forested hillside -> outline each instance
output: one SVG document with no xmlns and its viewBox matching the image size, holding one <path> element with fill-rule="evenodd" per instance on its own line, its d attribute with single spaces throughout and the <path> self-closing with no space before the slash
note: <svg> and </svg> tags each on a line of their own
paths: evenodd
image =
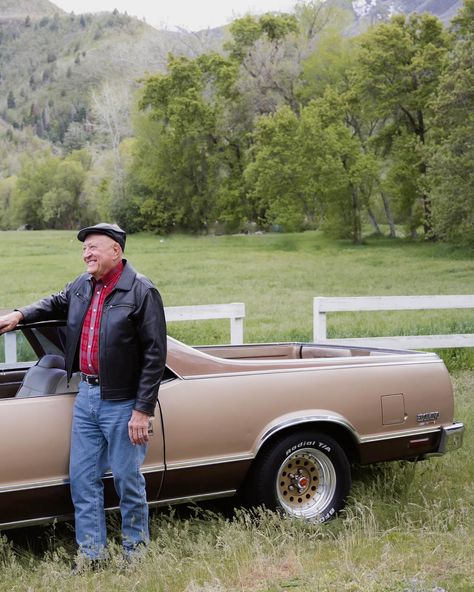
<svg viewBox="0 0 474 592">
<path fill-rule="evenodd" d="M 13 17 L 6 18 L 1 25 L 1 89 L 4 100 L 1 112 L 2 119 L 17 129 L 33 126 L 35 134 L 56 144 L 64 143 L 65 135 L 70 132 L 66 142 L 74 142 L 74 134 L 79 132 L 78 127 L 72 124 L 84 122 L 88 118 L 92 91 L 99 91 L 102 83 L 115 84 L 133 89 L 145 72 L 164 71 L 168 53 L 189 53 L 201 51 L 201 46 L 207 39 L 191 36 L 184 42 L 185 35 L 164 31 L 158 31 L 138 20 L 117 12 L 94 15 L 66 15 L 57 9 L 51 14 L 54 5 L 48 2 L 24 2 L 30 6 L 18 5 Z M 10 5 L 10 1 L 0 0 L 0 11 L 4 16 L 3 3 Z M 28 11 L 33 8 L 33 17 Z M 39 17 L 42 9 L 46 13 Z M 81 127 L 80 133 L 87 131 Z"/>
<path fill-rule="evenodd" d="M 374 232 L 450 240 L 473 243 L 473 110 L 474 0 L 458 1 L 413 0 L 299 1 L 293 14 L 274 14 L 236 19 L 228 28 L 196 33 L 160 31 L 117 11 L 95 15 L 65 14 L 48 1 L 15 2 L 0 0 L 2 19 L 0 33 L 0 227 L 71 228 L 100 218 L 115 219 L 129 230 L 221 232 L 257 229 L 299 230 L 316 227 L 360 243 L 365 225 L 370 223 Z M 433 14 L 412 12 L 418 8 L 430 10 Z"/>
</svg>

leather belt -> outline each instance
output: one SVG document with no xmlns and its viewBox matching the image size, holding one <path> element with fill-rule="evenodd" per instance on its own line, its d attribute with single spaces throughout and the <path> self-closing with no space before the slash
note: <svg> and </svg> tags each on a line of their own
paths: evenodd
<svg viewBox="0 0 474 592">
<path fill-rule="evenodd" d="M 90 385 L 98 385 L 100 384 L 98 375 L 89 375 L 81 372 L 81 378 L 82 380 Z"/>
</svg>

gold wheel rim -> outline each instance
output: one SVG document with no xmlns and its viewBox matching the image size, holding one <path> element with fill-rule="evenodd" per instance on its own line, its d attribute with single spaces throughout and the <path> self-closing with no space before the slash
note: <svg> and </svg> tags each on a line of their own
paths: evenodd
<svg viewBox="0 0 474 592">
<path fill-rule="evenodd" d="M 312 519 L 320 516 L 334 496 L 336 485 L 336 473 L 332 463 L 328 457 L 317 449 L 305 448 L 294 452 L 287 457 L 281 465 L 277 475 L 277 497 L 284 510 L 290 515 Z"/>
</svg>

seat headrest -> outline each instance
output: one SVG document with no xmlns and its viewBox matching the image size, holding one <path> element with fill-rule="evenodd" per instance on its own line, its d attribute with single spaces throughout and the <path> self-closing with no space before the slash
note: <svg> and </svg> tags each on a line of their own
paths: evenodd
<svg viewBox="0 0 474 592">
<path fill-rule="evenodd" d="M 45 368 L 54 368 L 65 369 L 65 360 L 63 356 L 51 354 L 47 354 L 38 361 L 37 366 Z"/>
</svg>

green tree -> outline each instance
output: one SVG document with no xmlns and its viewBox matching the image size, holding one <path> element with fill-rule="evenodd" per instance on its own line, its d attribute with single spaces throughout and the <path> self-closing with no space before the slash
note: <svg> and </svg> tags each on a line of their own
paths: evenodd
<svg viewBox="0 0 474 592">
<path fill-rule="evenodd" d="M 137 150 L 133 175 L 135 186 L 144 196 L 143 210 L 146 216 L 147 226 L 151 229 L 164 231 L 179 227 L 195 231 L 206 230 L 215 221 L 220 206 L 229 211 L 239 204 L 240 192 L 241 159 L 244 151 L 238 123 L 232 128 L 233 117 L 225 108 L 233 100 L 239 104 L 232 84 L 238 74 L 235 62 L 210 53 L 193 60 L 182 57 L 170 57 L 167 74 L 151 76 L 146 80 L 140 107 L 154 123 L 152 136 L 142 127 L 138 129 Z"/>
<path fill-rule="evenodd" d="M 9 177 L 0 179 L 0 229 L 5 230 L 12 227 L 13 199 L 13 195 L 16 183 L 16 176 L 9 176 Z"/>
<path fill-rule="evenodd" d="M 335 94 L 328 94 L 324 97 L 313 101 L 302 109 L 300 118 L 287 107 L 283 107 L 275 114 L 261 118 L 257 126 L 254 161 L 247 167 L 246 178 L 253 199 L 259 208 L 261 217 L 269 223 L 280 224 L 288 230 L 300 230 L 306 227 L 321 226 L 333 234 L 351 239 L 356 243 L 362 242 L 362 213 L 366 205 L 366 186 L 373 182 L 376 170 L 373 158 L 363 153 L 358 142 L 343 121 L 343 105 Z"/>
<path fill-rule="evenodd" d="M 315 1 L 300 4 L 297 16 L 285 14 L 266 14 L 258 18 L 248 16 L 233 22 L 230 27 L 232 38 L 226 45 L 227 57 L 206 53 L 193 60 L 170 56 L 167 74 L 149 77 L 145 82 L 140 108 L 149 121 L 153 120 L 153 136 L 142 122 L 136 126 L 136 156 L 127 181 L 127 193 L 134 196 L 130 201 L 129 214 L 139 204 L 144 225 L 153 230 L 170 230 L 179 227 L 196 231 L 210 229 L 216 221 L 233 230 L 241 229 L 247 220 L 259 218 L 255 201 L 248 200 L 242 179 L 247 161 L 253 157 L 248 150 L 251 145 L 256 121 L 261 114 L 272 113 L 280 106 L 289 105 L 295 114 L 300 110 L 296 94 L 301 61 L 314 39 L 326 22 L 327 11 L 321 9 L 323 2 Z"/>
<path fill-rule="evenodd" d="M 51 179 L 55 172 L 57 159 L 47 154 L 34 160 L 28 159 L 24 161 L 17 182 L 13 197 L 14 213 L 14 218 L 17 225 L 26 224 L 30 225 L 36 229 L 41 229 L 45 227 L 44 220 L 42 199 L 43 195 L 49 191 L 51 184 Z"/>
<path fill-rule="evenodd" d="M 315 51 L 303 64 L 301 80 L 298 92 L 301 101 L 305 106 L 312 98 L 338 95 L 342 109 L 341 120 L 344 121 L 363 153 L 365 161 L 370 164 L 372 174 L 366 177 L 367 183 L 359 188 L 363 206 L 376 233 L 381 234 L 378 218 L 385 216 L 389 227 L 389 236 L 395 237 L 395 221 L 385 180 L 387 167 L 386 162 L 387 144 L 379 133 L 384 129 L 388 116 L 380 114 L 372 101 L 367 101 L 358 87 L 358 67 L 357 40 L 344 36 L 342 26 L 348 22 L 348 17 L 342 12 L 340 21 L 326 26 L 321 32 L 315 43 Z"/>
<path fill-rule="evenodd" d="M 308 185 L 308 177 L 312 172 L 307 165 L 307 155 L 302 154 L 300 141 L 299 118 L 287 107 L 283 107 L 274 114 L 261 117 L 255 130 L 255 145 L 252 151 L 254 160 L 246 168 L 245 177 L 249 190 L 249 196 L 254 206 L 259 225 L 278 224 L 288 231 L 301 230 L 305 224 L 309 225 L 317 223 L 318 207 L 318 194 Z"/>
<path fill-rule="evenodd" d="M 157 229 L 162 229 L 164 209 L 173 214 L 172 223 L 196 231 L 206 227 L 211 206 L 211 168 L 217 140 L 215 135 L 216 125 L 216 107 L 214 103 L 205 100 L 203 95 L 205 86 L 204 74 L 197 61 L 184 58 L 170 58 L 168 66 L 169 73 L 165 75 L 156 75 L 147 80 L 141 105 L 142 109 L 149 109 L 151 118 L 160 123 L 159 157 L 154 167 L 155 171 L 148 171 L 147 176 L 154 173 L 154 185 L 157 190 L 155 207 L 152 209 L 147 201 L 148 215 L 153 214 L 149 219 L 151 224 L 157 224 Z"/>
<path fill-rule="evenodd" d="M 442 238 L 460 243 L 474 244 L 474 49 L 474 0 L 465 0 L 464 6 L 452 24 L 455 43 L 441 79 L 439 94 L 433 99 L 432 107 L 435 113 L 434 128 L 436 143 L 432 150 L 430 188 L 433 195 L 433 216 L 436 233 Z"/>
<path fill-rule="evenodd" d="M 438 19 L 426 14 L 421 15 L 413 14 L 408 18 L 401 16 L 393 17 L 389 23 L 380 25 L 370 30 L 359 39 L 360 49 L 358 55 L 357 80 L 357 90 L 362 100 L 369 102 L 380 121 L 384 121 L 383 128 L 378 131 L 379 137 L 385 144 L 387 153 L 394 138 L 400 134 L 409 134 L 415 137 L 418 145 L 416 179 L 417 192 L 412 205 L 414 210 L 418 201 L 422 206 L 422 220 L 426 237 L 433 237 L 432 209 L 431 196 L 428 191 L 427 175 L 428 171 L 427 152 L 427 145 L 429 141 L 429 123 L 432 117 L 431 102 L 432 96 L 436 94 L 446 55 L 449 44 L 447 35 Z M 411 167 L 409 174 L 414 172 Z"/>
<path fill-rule="evenodd" d="M 283 14 L 279 15 L 265 14 L 258 18 L 250 16 L 235 20 L 229 27 L 232 39 L 223 45 L 228 51 L 231 59 L 240 65 L 239 87 L 253 105 L 254 112 L 258 115 L 274 112 L 280 105 L 289 104 L 294 111 L 299 110 L 295 92 L 296 84 L 299 74 L 298 47 L 296 41 L 298 30 L 298 23 L 295 15 Z"/>
<path fill-rule="evenodd" d="M 83 222 L 89 220 L 89 212 L 83 192 L 87 169 L 90 165 L 90 159 L 85 151 L 78 151 L 63 159 L 47 154 L 34 161 L 28 159 L 24 162 L 15 187 L 13 195 L 14 218 L 17 224 L 30 224 L 34 229 L 49 228 L 77 228 Z"/>
<path fill-rule="evenodd" d="M 42 197 L 42 206 L 44 222 L 48 228 L 69 228 L 67 229 L 77 228 L 85 217 L 85 204 L 81 202 L 82 195 L 86 172 L 79 160 L 68 158 L 56 164 L 56 170 L 51 182 L 51 188 Z"/>
</svg>

